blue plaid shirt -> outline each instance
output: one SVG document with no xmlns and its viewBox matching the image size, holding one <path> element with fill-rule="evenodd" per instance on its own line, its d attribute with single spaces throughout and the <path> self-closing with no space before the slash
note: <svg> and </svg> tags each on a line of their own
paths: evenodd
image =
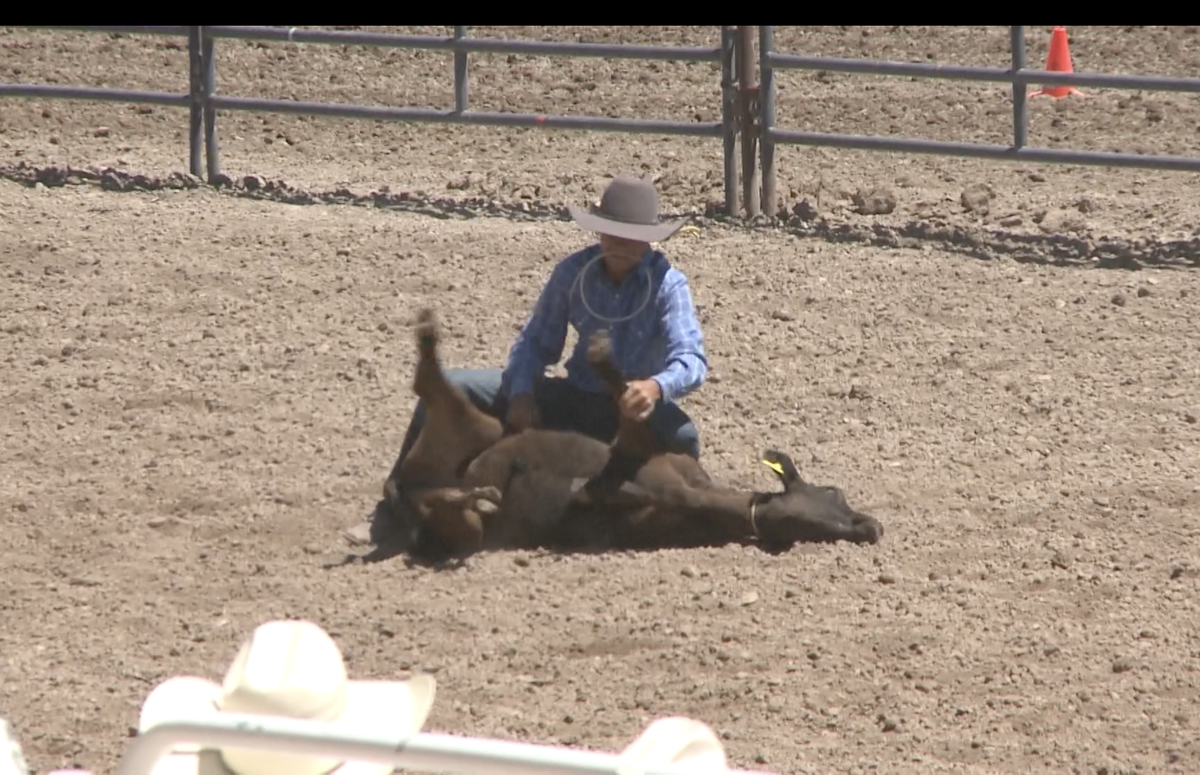
<svg viewBox="0 0 1200 775">
<path fill-rule="evenodd" d="M 587 362 L 588 339 L 594 330 L 607 327 L 612 340 L 616 365 L 628 380 L 653 378 L 659 383 L 664 401 L 677 401 L 702 385 L 709 371 L 706 354 L 687 279 L 683 273 L 670 265 L 662 251 L 650 250 L 639 265 L 617 286 L 606 276 L 600 256 L 599 244 L 582 249 L 562 260 L 552 272 L 528 320 L 514 342 L 504 374 L 504 390 L 509 397 L 532 391 L 535 380 L 563 355 L 568 323 L 579 333 L 579 340 L 566 365 L 569 383 L 587 392 L 602 392 L 606 390 Z M 609 323 L 589 314 L 589 306 L 597 315 L 620 321 Z M 641 312 L 627 320 L 622 320 L 641 308 Z M 580 295 L 586 293 L 586 306 Z"/>
</svg>

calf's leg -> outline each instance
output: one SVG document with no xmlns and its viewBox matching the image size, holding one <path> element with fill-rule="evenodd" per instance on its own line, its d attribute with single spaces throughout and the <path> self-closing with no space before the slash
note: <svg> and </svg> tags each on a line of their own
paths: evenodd
<svg viewBox="0 0 1200 775">
<path fill-rule="evenodd" d="M 403 489 L 405 485 L 431 486 L 438 482 L 459 477 L 466 463 L 503 436 L 503 429 L 499 420 L 481 409 L 447 380 L 437 355 L 438 329 L 431 310 L 422 310 L 417 328 L 419 358 L 414 383 L 414 391 L 425 406 L 426 416 L 417 437 L 395 476 Z M 486 386 L 493 399 L 499 388 L 493 374 L 492 384 Z"/>
<path fill-rule="evenodd" d="M 501 419 L 500 410 L 503 404 L 501 389 L 502 369 L 445 369 L 444 374 L 445 381 L 449 387 L 459 391 L 468 399 L 473 406 L 490 416 Z M 427 421 L 427 407 L 423 399 L 418 399 L 399 452 L 388 478 L 393 479 L 397 477 L 404 462 L 409 455 Z"/>
<path fill-rule="evenodd" d="M 437 352 L 439 333 L 433 313 L 424 309 L 419 316 L 416 332 L 418 359 L 413 387 L 419 400 L 399 455 L 385 483 L 384 496 L 378 503 L 367 530 L 370 542 L 378 545 L 408 532 L 412 524 L 412 498 L 423 488 L 453 485 L 466 463 L 503 436 L 501 422 L 487 412 L 500 394 L 501 371 L 443 370 Z M 346 532 L 346 537 L 357 544 L 363 537 L 363 527 L 359 526 Z"/>
<path fill-rule="evenodd" d="M 618 406 L 628 384 L 614 362 L 611 338 L 607 331 L 601 329 L 592 333 L 589 339 L 588 360 L 596 374 L 609 390 L 613 402 Z M 618 411 L 618 429 L 613 446 L 633 458 L 645 459 L 664 450 L 659 440 L 654 434 L 646 422 L 630 419 Z"/>
</svg>

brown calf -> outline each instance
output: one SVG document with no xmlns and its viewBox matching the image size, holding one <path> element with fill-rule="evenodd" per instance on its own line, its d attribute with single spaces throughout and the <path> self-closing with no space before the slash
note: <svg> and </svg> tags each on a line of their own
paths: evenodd
<svg viewBox="0 0 1200 775">
<path fill-rule="evenodd" d="M 618 435 L 611 445 L 577 433 L 533 429 L 500 438 L 500 423 L 476 408 L 444 379 L 436 354 L 437 330 L 431 311 L 423 312 L 418 336 L 420 351 L 416 389 L 429 411 L 419 438 L 396 480 L 385 487 L 385 497 L 397 505 L 407 503 L 413 516 L 410 552 L 432 558 L 465 555 L 485 549 L 550 547 L 587 550 L 711 546 L 752 539 L 777 548 L 801 541 L 878 542 L 884 530 L 876 520 L 849 507 L 840 489 L 806 484 L 787 455 L 769 450 L 764 456 L 782 470 L 783 492 L 763 493 L 717 486 L 694 457 L 661 451 L 645 423 L 622 418 Z M 626 383 L 612 363 L 611 341 L 603 334 L 589 341 L 589 360 L 617 399 Z"/>
<path fill-rule="evenodd" d="M 501 421 L 479 410 L 446 380 L 437 355 L 439 333 L 433 311 L 426 309 L 419 314 L 416 329 L 418 360 L 413 386 L 415 394 L 425 405 L 426 418 L 422 430 L 398 471 L 385 482 L 382 499 L 377 509 L 374 532 L 393 548 L 403 549 L 412 540 L 418 524 L 428 524 L 450 533 L 444 539 L 455 545 L 471 540 L 471 531 L 478 530 L 480 517 L 470 506 L 469 499 L 474 493 L 460 487 L 465 467 L 482 452 L 500 440 L 504 433 Z M 481 494 L 498 501 L 499 491 L 486 488 Z M 452 534 L 456 528 L 468 531 L 464 536 Z"/>
</svg>

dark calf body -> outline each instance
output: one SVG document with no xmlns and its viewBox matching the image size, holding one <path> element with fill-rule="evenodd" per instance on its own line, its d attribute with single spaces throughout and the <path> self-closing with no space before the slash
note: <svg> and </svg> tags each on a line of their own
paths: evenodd
<svg viewBox="0 0 1200 775">
<path fill-rule="evenodd" d="M 447 530 L 469 530 L 469 526 L 455 524 L 460 519 L 477 521 L 480 517 L 470 509 L 469 493 L 461 488 L 463 473 L 469 463 L 503 437 L 505 431 L 500 421 L 480 411 L 460 392 L 447 382 L 437 356 L 438 330 L 432 310 L 423 310 L 419 316 L 416 333 L 419 357 L 413 384 L 414 393 L 425 403 L 428 421 L 404 462 L 386 481 L 372 528 L 372 542 L 394 548 L 405 549 L 422 525 L 442 526 Z M 471 540 L 469 531 L 465 537 L 449 534 L 443 539 L 453 544 Z M 448 509 L 456 515 L 454 520 L 437 518 Z"/>
<path fill-rule="evenodd" d="M 407 527 L 409 553 L 433 558 L 464 555 L 487 549 L 543 547 L 570 550 L 643 549 L 721 545 L 750 539 L 779 548 L 800 541 L 877 542 L 884 531 L 877 521 L 852 509 L 839 489 L 806 484 L 787 455 L 772 451 L 764 453 L 782 472 L 783 492 L 761 493 L 718 486 L 691 455 L 663 452 L 645 424 L 623 418 L 616 440 L 610 445 L 579 433 L 533 429 L 504 436 L 500 422 L 482 412 L 444 380 L 436 352 L 437 332 L 431 312 L 424 311 L 418 333 L 420 356 L 414 388 L 427 407 L 427 419 L 418 439 L 396 477 L 385 486 L 384 503 Z M 624 389 L 624 380 L 612 365 L 610 341 L 602 335 L 590 341 L 589 360 L 617 398 Z"/>
</svg>

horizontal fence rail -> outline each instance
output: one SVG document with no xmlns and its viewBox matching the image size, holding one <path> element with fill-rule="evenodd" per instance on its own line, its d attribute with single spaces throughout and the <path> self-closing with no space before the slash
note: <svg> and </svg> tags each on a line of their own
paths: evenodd
<svg viewBox="0 0 1200 775">
<path fill-rule="evenodd" d="M 1194 93 L 1200 90 L 1195 78 L 1164 76 L 1051 72 L 1046 70 L 1019 68 L 1015 74 L 1012 69 L 976 67 L 946 64 L 853 59 L 830 57 L 815 57 L 776 53 L 769 49 L 764 49 L 764 59 L 772 69 L 818 70 L 843 73 L 914 77 L 982 82 L 1064 85 L 1124 89 L 1143 89 Z"/>
<path fill-rule="evenodd" d="M 31 98 L 68 99 L 159 105 L 175 107 L 187 107 L 190 103 L 190 96 L 185 94 L 100 87 L 74 86 L 64 86 L 45 84 L 0 84 L 0 96 L 9 96 Z"/>
<path fill-rule="evenodd" d="M 1200 79 L 1143 75 L 1062 73 L 1026 68 L 1025 26 L 1010 26 L 1011 68 L 1000 68 L 811 56 L 774 50 L 774 27 L 759 26 L 756 55 L 753 27 L 720 26 L 720 44 L 713 48 L 469 38 L 466 26 L 454 26 L 449 37 L 259 26 L 55 26 L 40 29 L 183 36 L 188 39 L 189 83 L 182 93 L 96 87 L 0 83 L 0 97 L 91 100 L 176 107 L 189 109 L 189 171 L 215 185 L 228 180 L 221 172 L 216 118 L 219 110 L 278 113 L 356 119 L 484 126 L 579 130 L 694 137 L 718 137 L 722 139 L 725 211 L 730 214 L 775 216 L 780 212 L 776 192 L 776 147 L 781 144 L 967 157 L 1006 161 L 1140 168 L 1170 171 L 1200 171 L 1199 157 L 1029 147 L 1027 90 L 1030 84 L 1200 93 Z M 698 122 L 630 117 L 570 116 L 469 110 L 469 54 L 490 53 L 709 63 L 719 69 L 720 121 Z M 1011 84 L 1014 142 L 1006 145 L 805 131 L 776 126 L 775 103 L 776 71 L 805 70 Z M 328 103 L 217 94 L 216 42 L 219 38 L 300 44 L 353 45 L 452 52 L 454 108 L 400 107 Z"/>
<path fill-rule="evenodd" d="M 588 58 L 615 58 L 645 60 L 704 62 L 719 62 L 720 48 L 680 47 L 622 44 L 576 43 L 548 41 L 513 40 L 405 35 L 334 30 L 303 30 L 291 28 L 244 26 L 205 26 L 205 33 L 213 37 L 245 40 L 368 46 L 421 50 L 581 57 Z"/>
</svg>

